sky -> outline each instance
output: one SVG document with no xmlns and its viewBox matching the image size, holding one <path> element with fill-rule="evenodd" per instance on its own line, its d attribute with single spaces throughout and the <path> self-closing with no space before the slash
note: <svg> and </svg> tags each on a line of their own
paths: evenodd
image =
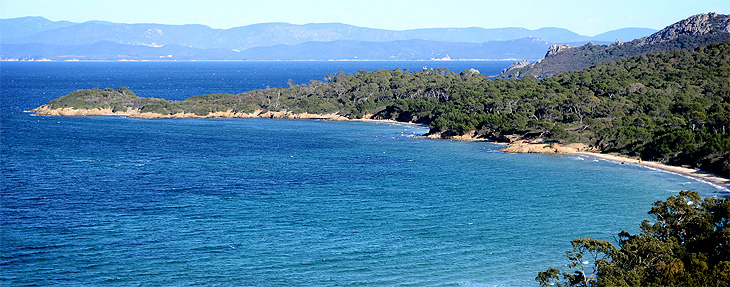
<svg viewBox="0 0 730 287">
<path fill-rule="evenodd" d="M 267 22 L 285 22 L 295 24 L 338 22 L 363 27 L 399 30 L 420 28 L 467 27 L 498 28 L 507 27 L 521 27 L 532 29 L 547 27 L 565 28 L 582 35 L 591 36 L 619 28 L 636 27 L 659 29 L 696 14 L 711 12 L 730 14 L 730 0 L 504 0 L 500 1 L 460 0 L 453 1 L 439 0 L 360 0 L 356 1 L 342 0 L 207 0 L 203 1 L 193 0 L 0 0 L 0 19 L 28 16 L 41 16 L 54 21 L 65 20 L 75 22 L 98 20 L 120 23 L 201 24 L 214 28 L 223 29 Z"/>
</svg>

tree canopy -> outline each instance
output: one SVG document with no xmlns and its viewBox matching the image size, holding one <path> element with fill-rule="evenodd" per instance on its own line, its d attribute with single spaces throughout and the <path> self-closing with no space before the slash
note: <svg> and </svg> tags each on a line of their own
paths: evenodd
<svg viewBox="0 0 730 287">
<path fill-rule="evenodd" d="M 730 64 L 730 40 L 693 49 L 654 53 L 608 63 L 600 62 L 582 71 L 568 72 L 546 79 L 491 80 L 474 71 L 465 71 L 458 74 L 444 69 L 412 71 L 398 69 L 329 74 L 321 81 L 312 81 L 306 84 L 252 91 L 235 95 L 223 94 L 196 96 L 182 101 L 114 96 L 104 90 L 80 90 L 50 102 L 49 108 L 105 106 L 117 109 L 130 108 L 159 114 L 192 113 L 203 116 L 218 111 L 244 112 L 285 110 L 296 113 L 337 114 L 351 118 L 365 117 L 422 123 L 430 125 L 430 133 L 448 137 L 473 132 L 478 138 L 497 139 L 509 134 L 533 138 L 542 137 L 550 141 L 586 143 L 604 152 L 613 152 L 676 165 L 685 165 L 724 175 L 730 175 Z M 104 96 L 104 101 L 89 95 Z M 128 96 L 130 92 L 116 92 Z"/>
<path fill-rule="evenodd" d="M 624 232 L 619 233 L 617 248 L 607 241 L 585 238 L 577 239 L 571 242 L 574 250 L 566 252 L 569 272 L 562 272 L 557 268 L 551 268 L 538 274 L 536 280 L 542 286 L 730 286 L 730 198 L 721 199 L 713 198 L 701 199 L 697 193 L 692 191 L 684 191 L 665 200 L 654 203 L 649 213 L 653 217 L 652 221 L 645 220 L 641 225 L 641 233 L 634 235 Z"/>
</svg>

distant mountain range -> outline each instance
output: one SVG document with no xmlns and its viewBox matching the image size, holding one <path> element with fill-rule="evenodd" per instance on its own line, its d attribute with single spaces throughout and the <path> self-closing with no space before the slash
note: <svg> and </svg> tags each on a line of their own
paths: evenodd
<svg viewBox="0 0 730 287">
<path fill-rule="evenodd" d="M 77 23 L 65 21 L 53 21 L 40 17 L 23 17 L 10 19 L 0 19 L 0 55 L 3 59 L 102 60 L 157 60 L 161 59 L 174 60 L 338 60 L 342 59 L 395 60 L 424 60 L 449 57 L 453 59 L 540 59 L 550 44 L 581 44 L 589 42 L 604 43 L 619 39 L 627 41 L 651 34 L 657 30 L 641 28 L 628 28 L 611 31 L 591 37 L 584 36 L 562 28 L 544 28 L 533 30 L 522 28 L 438 28 L 405 30 L 401 31 L 366 28 L 336 23 L 298 25 L 283 23 L 265 23 L 227 29 L 215 29 L 201 25 L 125 24 L 96 21 Z"/>
<path fill-rule="evenodd" d="M 550 77 L 564 71 L 575 71 L 587 68 L 599 62 L 609 62 L 653 52 L 659 52 L 680 49 L 686 50 L 713 43 L 719 42 L 730 39 L 730 15 L 712 13 L 695 15 L 666 27 L 656 33 L 624 43 L 618 41 L 609 45 L 595 45 L 591 43 L 579 46 L 563 45 L 554 45 L 549 48 L 545 58 L 534 63 L 524 61 L 514 64 L 502 73 L 502 77 L 509 78 L 530 75 L 540 78 Z"/>
</svg>

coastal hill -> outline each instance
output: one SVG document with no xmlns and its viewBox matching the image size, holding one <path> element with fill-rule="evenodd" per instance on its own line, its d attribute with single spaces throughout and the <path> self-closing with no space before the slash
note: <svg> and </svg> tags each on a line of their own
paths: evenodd
<svg viewBox="0 0 730 287">
<path fill-rule="evenodd" d="M 402 31 L 366 28 L 336 23 L 328 23 L 297 25 L 285 23 L 265 23 L 227 29 L 215 29 L 201 25 L 125 24 L 95 21 L 80 23 L 50 21 L 40 17 L 24 17 L 11 19 L 0 19 L 3 32 L 0 36 L 0 58 L 24 60 L 36 59 L 65 60 L 288 60 L 372 59 L 389 60 L 426 60 L 443 57 L 477 59 L 540 59 L 550 44 L 563 44 L 580 45 L 589 41 L 605 43 L 618 37 L 626 41 L 651 34 L 656 30 L 640 28 L 628 28 L 611 31 L 591 37 L 580 35 L 565 29 L 557 28 L 544 28 L 533 30 L 522 28 L 439 28 L 406 30 Z M 357 53 L 344 53 L 352 47 L 351 43 L 369 47 L 366 51 Z M 432 53 L 418 52 L 424 42 L 436 48 Z M 495 45 L 498 50 L 490 50 Z M 324 56 L 323 53 L 337 56 Z"/>
<path fill-rule="evenodd" d="M 3 28 L 0 42 L 10 44 L 34 43 L 56 45 L 79 45 L 107 41 L 123 44 L 142 45 L 177 45 L 204 49 L 215 48 L 243 50 L 255 47 L 262 47 L 278 45 L 295 45 L 313 41 L 326 42 L 345 40 L 371 42 L 388 42 L 402 40 L 421 40 L 447 42 L 480 43 L 492 41 L 507 41 L 530 37 L 538 38 L 551 43 L 562 43 L 596 41 L 614 41 L 616 36 L 626 41 L 651 34 L 656 30 L 641 28 L 628 28 L 611 31 L 591 37 L 580 35 L 566 29 L 556 28 L 544 28 L 533 30 L 515 27 L 485 29 L 476 27 L 466 28 L 435 28 L 404 30 L 391 30 L 367 28 L 337 23 L 322 23 L 298 25 L 285 23 L 264 23 L 226 29 L 215 29 L 202 25 L 127 24 L 95 21 L 80 23 L 50 21 L 41 17 L 24 17 L 11 19 L 0 19 L 0 24 Z"/>
<path fill-rule="evenodd" d="M 256 47 L 241 52 L 239 56 L 249 60 L 265 60 L 269 59 L 282 60 L 326 60 L 330 59 L 387 60 L 460 59 L 513 59 L 520 55 L 524 55 L 533 58 L 539 58 L 551 44 L 540 39 L 530 38 L 502 41 L 493 41 L 482 43 L 450 42 L 419 40 L 403 40 L 387 42 L 368 42 L 344 40 L 331 42 L 309 42 L 293 46 L 287 45 L 279 45 L 268 47 Z"/>
<path fill-rule="evenodd" d="M 137 97 L 127 88 L 79 90 L 54 100 L 33 111 L 40 115 L 118 115 L 149 118 L 205 117 L 250 117 L 352 119 L 382 119 L 429 124 L 429 137 L 440 138 L 542 141 L 549 146 L 561 144 L 580 143 L 596 151 L 617 153 L 670 164 L 693 167 L 725 176 L 730 175 L 730 81 L 730 40 L 688 50 L 675 50 L 649 54 L 608 63 L 599 62 L 594 66 L 580 71 L 564 73 L 537 81 L 531 79 L 491 80 L 474 70 L 464 71 L 458 74 L 444 69 L 415 71 L 391 70 L 361 71 L 354 74 L 337 73 L 327 75 L 324 81 L 313 81 L 309 84 L 252 91 L 235 95 L 227 94 L 200 95 L 181 101 Z"/>
<path fill-rule="evenodd" d="M 669 26 L 651 35 L 623 43 L 619 41 L 608 45 L 598 45 L 591 43 L 575 47 L 568 45 L 555 45 L 551 46 L 542 60 L 530 64 L 525 61 L 517 63 L 503 72 L 501 76 L 506 78 L 530 75 L 539 78 L 549 77 L 563 71 L 574 71 L 584 69 L 598 62 L 608 62 L 653 52 L 667 51 L 677 49 L 691 49 L 699 46 L 730 39 L 730 16 L 713 13 L 696 15 Z"/>
<path fill-rule="evenodd" d="M 536 38 L 524 38 L 515 40 L 478 43 L 459 43 L 419 40 L 403 40 L 387 42 L 369 42 L 346 40 L 327 42 L 308 42 L 296 45 L 279 45 L 268 47 L 257 47 L 238 52 L 220 48 L 212 49 L 202 49 L 186 47 L 178 45 L 167 45 L 159 47 L 120 44 L 108 41 L 91 44 L 75 45 L 29 44 L 3 44 L 0 54 L 5 58 L 23 59 L 78 60 L 235 60 L 398 60 L 465 59 L 512 59 L 524 57 L 537 60 L 551 44 Z"/>
</svg>

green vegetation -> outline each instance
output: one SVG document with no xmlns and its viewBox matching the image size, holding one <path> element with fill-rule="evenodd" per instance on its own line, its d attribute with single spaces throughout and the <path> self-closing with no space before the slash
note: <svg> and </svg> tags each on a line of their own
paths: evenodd
<svg viewBox="0 0 730 287">
<path fill-rule="evenodd" d="M 360 118 L 369 113 L 374 118 L 423 123 L 430 125 L 430 133 L 448 137 L 473 131 L 478 138 L 498 139 L 510 134 L 533 138 L 541 137 L 556 142 L 582 142 L 606 152 L 615 152 L 676 165 L 686 165 L 723 175 L 730 174 L 730 63 L 730 40 L 688 51 L 680 50 L 649 54 L 609 63 L 599 63 L 585 70 L 565 73 L 546 79 L 491 80 L 471 70 L 457 74 L 444 69 L 416 71 L 392 70 L 360 71 L 354 74 L 339 73 L 327 75 L 323 81 L 313 81 L 309 84 L 253 91 L 236 95 L 224 94 L 197 96 L 181 101 L 138 98 L 125 89 L 119 91 L 81 90 L 50 102 L 49 107 L 122 107 L 163 114 L 184 112 L 205 115 L 211 112 L 231 110 L 235 112 L 272 111 L 286 110 L 297 113 L 336 113 L 351 118 Z"/>
<path fill-rule="evenodd" d="M 574 273 L 562 272 L 556 268 L 551 268 L 538 274 L 536 280 L 542 286 L 730 286 L 730 198 L 721 199 L 709 198 L 702 200 L 695 191 L 682 191 L 677 195 L 655 203 L 649 213 L 654 217 L 653 223 L 647 220 L 641 224 L 641 233 L 636 235 L 620 232 L 618 240 L 618 249 L 607 241 L 585 238 L 577 239 L 571 242 L 574 250 L 566 252 L 569 268 Z"/>
<path fill-rule="evenodd" d="M 97 88 L 80 90 L 75 91 L 65 96 L 50 101 L 47 106 L 54 109 L 59 108 L 93 109 L 93 108 L 106 109 L 111 109 L 114 111 L 127 111 L 127 108 L 138 109 L 149 103 L 157 102 L 162 100 L 143 98 L 137 96 L 130 90 L 125 87 L 119 87 L 116 91 L 110 88 L 102 90 Z"/>
</svg>

